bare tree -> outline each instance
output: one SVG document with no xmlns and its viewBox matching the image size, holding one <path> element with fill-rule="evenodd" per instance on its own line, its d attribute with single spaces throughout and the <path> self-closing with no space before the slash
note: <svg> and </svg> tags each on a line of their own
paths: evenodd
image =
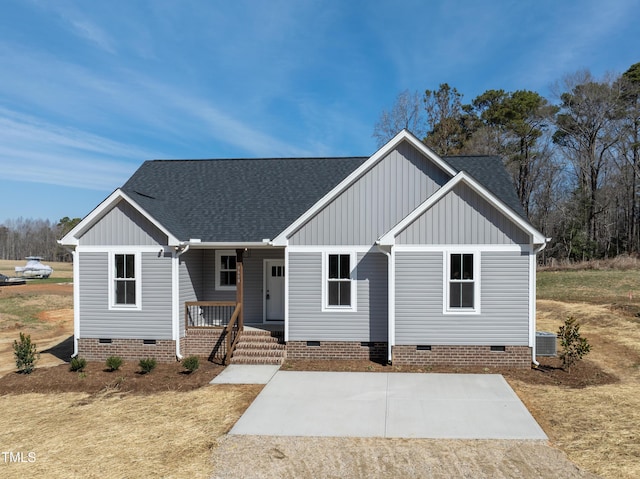
<svg viewBox="0 0 640 479">
<path fill-rule="evenodd" d="M 583 220 L 588 241 L 596 243 L 596 219 L 603 206 L 600 202 L 599 190 L 611 160 L 612 150 L 619 140 L 615 124 L 619 117 L 620 89 L 615 87 L 612 80 L 596 81 L 587 70 L 564 78 L 568 90 L 561 95 L 560 112 L 557 116 L 554 140 L 563 150 L 566 156 L 573 165 L 578 182 L 579 201 L 582 205 Z"/>
<path fill-rule="evenodd" d="M 426 132 L 425 125 L 425 117 L 421 95 L 417 91 L 413 92 L 405 90 L 399 93 L 390 111 L 383 110 L 379 118 L 374 127 L 373 136 L 377 139 L 377 143 L 379 147 L 385 144 L 401 130 L 407 129 L 419 138 L 423 138 Z"/>
</svg>

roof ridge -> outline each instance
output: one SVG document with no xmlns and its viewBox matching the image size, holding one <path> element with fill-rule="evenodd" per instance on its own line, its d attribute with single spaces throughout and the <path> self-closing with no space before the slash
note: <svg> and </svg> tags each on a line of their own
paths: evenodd
<svg viewBox="0 0 640 479">
<path fill-rule="evenodd" d="M 185 162 L 189 161 L 196 162 L 231 161 L 259 161 L 282 160 L 286 161 L 291 160 L 325 160 L 366 159 L 370 156 L 327 156 L 325 157 L 320 156 L 316 157 L 275 157 L 253 158 L 193 158 L 155 159 L 147 160 L 147 162 Z"/>
</svg>

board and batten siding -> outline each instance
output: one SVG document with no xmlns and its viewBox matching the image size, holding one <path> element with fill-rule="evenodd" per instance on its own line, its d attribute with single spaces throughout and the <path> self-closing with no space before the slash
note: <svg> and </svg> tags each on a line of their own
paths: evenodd
<svg viewBox="0 0 640 479">
<path fill-rule="evenodd" d="M 136 209 L 128 203 L 122 200 L 108 212 L 94 225 L 79 238 L 80 244 L 85 245 L 109 245 L 113 246 L 124 245 L 139 245 L 143 246 L 166 245 L 168 241 L 167 236 L 163 233 Z"/>
<path fill-rule="evenodd" d="M 79 282 L 80 314 L 80 338 L 144 339 L 172 339 L 172 292 L 171 287 L 172 261 L 170 253 L 159 257 L 157 253 L 141 253 L 141 297 L 142 305 L 141 310 L 109 310 L 109 252 L 79 252 L 77 256 L 81 281 Z"/>
<path fill-rule="evenodd" d="M 465 184 L 458 184 L 434 205 L 396 236 L 396 244 L 409 244 L 414 245 L 429 244 L 530 244 L 530 236 L 496 208 Z"/>
<path fill-rule="evenodd" d="M 364 245 L 373 244 L 379 236 L 385 233 L 406 216 L 449 180 L 450 176 L 408 143 L 402 143 L 338 196 L 293 234 L 289 239 L 289 245 Z"/>
<path fill-rule="evenodd" d="M 382 342 L 387 341 L 388 330 L 387 267 L 387 257 L 379 253 L 358 253 L 356 268 L 357 312 L 322 311 L 322 252 L 290 252 L 289 258 L 289 341 L 339 341 Z"/>
<path fill-rule="evenodd" d="M 397 251 L 395 255 L 396 261 L 395 313 L 396 345 L 528 345 L 529 325 L 529 253 L 514 251 L 505 252 L 482 251 L 480 265 L 480 290 L 481 314 L 443 314 L 443 291 L 445 279 L 443 273 L 445 252 L 407 252 Z"/>
</svg>

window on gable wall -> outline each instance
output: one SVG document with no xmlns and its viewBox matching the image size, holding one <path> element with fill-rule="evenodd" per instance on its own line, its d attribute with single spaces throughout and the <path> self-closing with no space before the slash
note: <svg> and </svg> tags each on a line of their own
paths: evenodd
<svg viewBox="0 0 640 479">
<path fill-rule="evenodd" d="M 114 254 L 114 269 L 113 284 L 114 288 L 113 301 L 114 305 L 119 306 L 136 306 L 136 254 Z"/>
<path fill-rule="evenodd" d="M 327 306 L 332 307 L 351 307 L 352 294 L 351 290 L 352 286 L 351 281 L 351 255 L 347 254 L 327 254 Z"/>
<path fill-rule="evenodd" d="M 474 254 L 470 253 L 461 254 L 453 253 L 449 257 L 449 299 L 448 308 L 451 310 L 463 309 L 461 310 L 475 310 L 476 306 L 475 289 L 476 291 L 476 278 L 474 268 Z"/>
</svg>

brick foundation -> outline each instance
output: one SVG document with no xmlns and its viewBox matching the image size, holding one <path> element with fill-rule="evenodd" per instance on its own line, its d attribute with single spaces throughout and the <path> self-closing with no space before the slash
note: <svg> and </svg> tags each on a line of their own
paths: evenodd
<svg viewBox="0 0 640 479">
<path fill-rule="evenodd" d="M 226 342 L 220 340 L 224 330 L 223 328 L 187 328 L 184 338 L 181 338 L 181 354 L 186 357 L 189 356 L 196 356 L 210 360 L 216 357 L 223 357 L 226 352 Z"/>
<path fill-rule="evenodd" d="M 531 349 L 527 346 L 505 346 L 505 351 L 491 351 L 491 346 L 443 346 L 433 345 L 429 351 L 422 345 L 419 350 L 417 345 L 397 345 L 392 348 L 393 365 L 445 366 L 454 366 L 467 367 L 474 366 L 520 368 L 531 368 Z"/>
<path fill-rule="evenodd" d="M 172 362 L 176 361 L 175 341 L 171 340 L 156 340 L 156 344 L 144 344 L 144 340 L 140 339 L 111 339 L 111 343 L 101 343 L 99 339 L 93 338 L 79 338 L 78 345 L 79 356 L 89 361 L 104 361 L 111 356 L 118 356 L 126 360 L 137 360 L 145 358 L 152 358 L 159 362 Z"/>
<path fill-rule="evenodd" d="M 387 358 L 387 342 L 373 342 L 369 343 L 353 342 L 323 341 L 318 342 L 296 341 L 290 341 L 286 343 L 286 355 L 288 359 L 338 360 L 342 359 L 349 360 L 371 360 L 381 362 L 386 362 Z M 320 345 L 311 345 L 315 343 Z"/>
</svg>

